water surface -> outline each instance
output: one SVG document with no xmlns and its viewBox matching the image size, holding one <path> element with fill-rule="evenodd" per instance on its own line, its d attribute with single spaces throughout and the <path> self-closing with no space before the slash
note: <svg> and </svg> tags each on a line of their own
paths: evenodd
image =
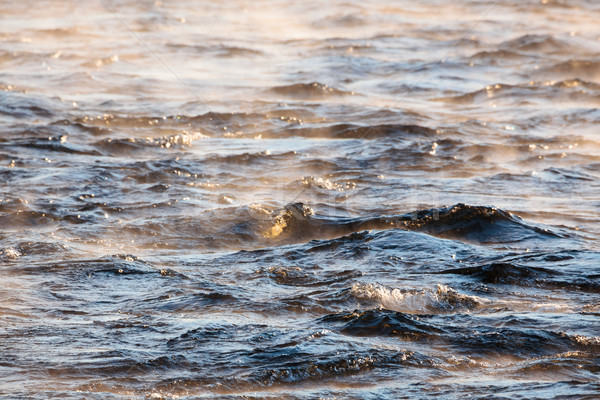
<svg viewBox="0 0 600 400">
<path fill-rule="evenodd" d="M 4 398 L 58 399 L 327 398 L 595 398 L 600 395 L 600 252 L 600 133 L 600 5 L 596 0 L 490 1 L 336 1 L 323 4 L 311 1 L 198 2 L 102 1 L 29 1 L 0 3 L 0 275 L 0 395 Z"/>
</svg>

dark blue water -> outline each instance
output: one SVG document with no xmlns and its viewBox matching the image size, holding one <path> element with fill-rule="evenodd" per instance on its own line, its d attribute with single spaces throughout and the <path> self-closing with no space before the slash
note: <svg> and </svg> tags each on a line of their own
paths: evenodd
<svg viewBox="0 0 600 400">
<path fill-rule="evenodd" d="M 222 3 L 105 1 L 88 2 L 39 1 L 0 4 L 0 395 L 1 399 L 163 399 L 228 398 L 476 399 L 597 398 L 600 394 L 600 196 L 600 3 L 590 0 L 422 2 L 338 1 L 329 3 L 268 1 Z"/>
</svg>

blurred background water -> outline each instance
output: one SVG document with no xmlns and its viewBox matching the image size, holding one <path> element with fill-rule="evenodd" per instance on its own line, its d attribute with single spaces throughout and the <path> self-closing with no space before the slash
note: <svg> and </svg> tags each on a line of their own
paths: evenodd
<svg viewBox="0 0 600 400">
<path fill-rule="evenodd" d="M 115 399 L 130 398 L 467 398 L 597 398 L 600 394 L 599 262 L 600 210 L 600 3 L 594 0 L 336 1 L 239 1 L 224 2 L 100 0 L 1 2 L 0 7 L 0 269 L 0 397 L 5 398 Z"/>
</svg>

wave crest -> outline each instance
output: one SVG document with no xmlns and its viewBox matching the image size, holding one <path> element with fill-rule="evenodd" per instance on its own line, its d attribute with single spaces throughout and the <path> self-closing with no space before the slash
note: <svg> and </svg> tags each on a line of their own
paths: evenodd
<svg viewBox="0 0 600 400">
<path fill-rule="evenodd" d="M 435 289 L 419 290 L 405 290 L 394 288 L 390 288 L 382 285 L 369 283 L 370 284 L 355 283 L 351 290 L 351 295 L 359 300 L 373 302 L 386 309 L 413 314 L 434 313 L 444 313 L 458 311 L 462 311 L 478 307 L 487 300 L 473 296 L 465 295 L 448 286 L 439 284 Z"/>
</svg>

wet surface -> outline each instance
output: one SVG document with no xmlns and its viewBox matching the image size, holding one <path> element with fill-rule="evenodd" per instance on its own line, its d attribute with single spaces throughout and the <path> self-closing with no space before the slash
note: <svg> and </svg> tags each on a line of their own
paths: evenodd
<svg viewBox="0 0 600 400">
<path fill-rule="evenodd" d="M 433 0 L 418 3 L 334 2 L 326 6 L 309 1 L 203 4 L 123 1 L 22 3 L 0 4 L 0 274 L 0 396 L 4 398 L 116 399 L 129 398 L 465 398 L 596 398 L 600 392 L 600 304 L 599 203 L 600 185 L 600 7 L 595 1 L 571 0 L 531 2 L 472 0 L 457 4 Z"/>
</svg>

